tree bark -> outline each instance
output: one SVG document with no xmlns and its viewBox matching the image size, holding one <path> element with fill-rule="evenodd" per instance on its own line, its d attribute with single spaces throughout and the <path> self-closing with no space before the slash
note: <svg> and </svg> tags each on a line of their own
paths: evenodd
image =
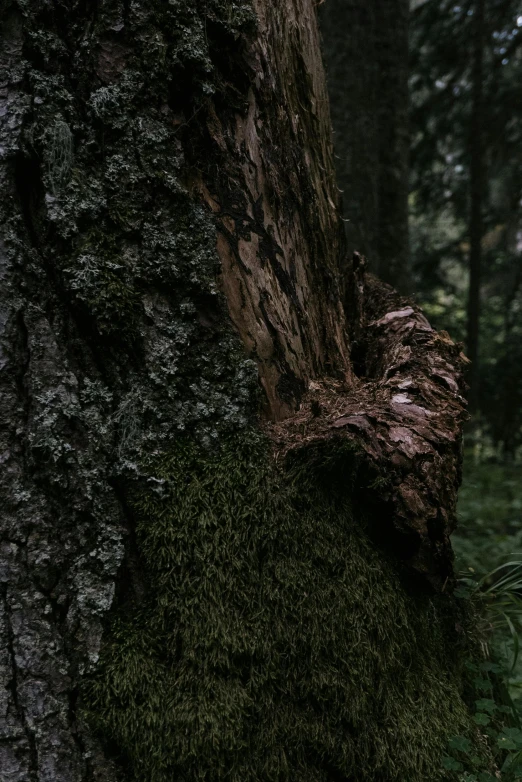
<svg viewBox="0 0 522 782">
<path fill-rule="evenodd" d="M 330 0 L 321 6 L 320 18 L 332 111 L 337 176 L 342 195 L 349 251 L 357 250 L 368 257 L 372 271 L 405 294 L 411 289 L 408 231 L 408 152 L 409 146 L 408 123 L 408 38 L 409 4 L 406 0 L 391 2 L 364 3 L 359 0 Z"/>
<path fill-rule="evenodd" d="M 2 438 L 0 768 L 10 782 L 67 782 L 188 779 L 423 779 L 437 761 L 449 730 L 459 734 L 470 717 L 460 696 L 459 668 L 454 659 L 455 625 L 449 534 L 454 524 L 462 405 L 459 350 L 447 336 L 436 335 L 416 309 L 364 272 L 363 259 L 346 260 L 334 178 L 327 99 L 312 0 L 288 0 L 282 9 L 271 3 L 174 2 L 32 3 L 2 4 L 1 179 Z M 324 465 L 336 462 L 335 485 L 322 484 Z M 261 420 L 272 451 L 260 445 Z M 423 689 L 431 709 L 417 708 Z M 354 481 L 355 514 L 347 516 Z"/>
</svg>

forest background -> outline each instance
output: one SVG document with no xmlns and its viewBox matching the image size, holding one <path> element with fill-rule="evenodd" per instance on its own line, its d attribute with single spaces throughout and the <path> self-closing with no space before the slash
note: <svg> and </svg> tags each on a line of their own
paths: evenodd
<svg viewBox="0 0 522 782">
<path fill-rule="evenodd" d="M 370 267 L 402 292 L 413 296 L 435 326 L 462 342 L 471 361 L 468 371 L 470 419 L 466 432 L 463 479 L 459 503 L 460 526 L 452 539 L 463 588 L 496 603 L 487 630 L 493 629 L 497 650 L 508 666 L 511 695 L 516 701 L 522 691 L 522 666 L 518 658 L 518 636 L 521 628 L 522 490 L 522 7 L 517 0 L 415 0 L 389 4 L 379 0 L 362 9 L 357 3 L 329 0 L 321 9 L 324 52 L 328 72 L 338 179 L 343 195 L 347 239 L 351 249 L 361 249 L 369 257 Z"/>
</svg>

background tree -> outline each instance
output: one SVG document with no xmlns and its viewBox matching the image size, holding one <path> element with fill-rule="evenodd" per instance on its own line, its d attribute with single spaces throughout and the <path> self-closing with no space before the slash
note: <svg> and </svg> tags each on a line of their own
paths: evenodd
<svg viewBox="0 0 522 782">
<path fill-rule="evenodd" d="M 459 349 L 445 336 L 436 335 L 419 311 L 369 275 L 358 255 L 349 263 L 344 252 L 333 171 L 327 98 L 312 0 L 283 3 L 174 0 L 93 3 L 5 2 L 1 4 L 2 365 L 2 502 L 0 768 L 11 782 L 204 779 L 415 780 L 446 778 L 438 763 L 448 735 L 465 734 L 488 756 L 462 695 L 464 630 L 459 601 L 451 595 L 452 569 L 449 533 L 454 525 L 462 405 Z"/>
<path fill-rule="evenodd" d="M 320 7 L 320 20 L 331 107 L 337 178 L 341 190 L 349 251 L 359 250 L 368 257 L 371 268 L 384 280 L 404 292 L 411 288 L 408 231 L 408 167 L 409 145 L 408 116 L 408 40 L 409 0 L 378 0 L 369 4 L 356 0 L 329 0 Z"/>
<path fill-rule="evenodd" d="M 483 214 L 484 204 L 484 161 L 483 128 L 485 119 L 484 88 L 485 5 L 484 0 L 477 0 L 473 10 L 474 24 L 473 28 L 472 93 L 471 119 L 469 131 L 470 137 L 470 207 L 469 230 L 470 241 L 469 254 L 469 286 L 467 316 L 467 334 L 466 341 L 468 356 L 471 363 L 468 372 L 470 388 L 469 397 L 470 410 L 474 413 L 478 406 L 479 392 L 478 386 L 480 375 L 478 362 L 479 354 L 479 329 L 482 262 Z"/>
<path fill-rule="evenodd" d="M 522 388 L 518 347 L 520 340 L 520 208 L 521 199 L 520 118 L 521 21 L 519 4 L 505 0 L 485 4 L 482 15 L 480 3 L 437 3 L 426 0 L 412 12 L 411 80 L 412 102 L 412 250 L 416 286 L 425 307 L 436 323 L 450 328 L 455 335 L 465 340 L 479 375 L 471 375 L 475 401 L 492 436 L 507 454 L 513 454 L 521 436 Z M 478 319 L 479 303 L 483 313 Z"/>
<path fill-rule="evenodd" d="M 520 289 L 521 127 L 521 5 L 508 0 L 485 2 L 441 3 L 424 0 L 412 3 L 411 38 L 412 167 L 411 218 L 412 256 L 416 291 L 426 313 L 436 323 L 467 343 L 466 351 L 474 360 L 468 370 L 474 412 L 465 441 L 464 478 L 459 497 L 459 527 L 452 539 L 462 579 L 481 598 L 483 607 L 491 600 L 487 615 L 489 642 L 504 670 L 504 689 L 511 694 L 520 721 L 522 665 L 515 652 L 522 627 L 522 612 L 518 579 L 521 542 L 520 445 L 522 441 L 522 405 Z M 516 779 L 522 772 L 507 759 L 501 779 Z M 509 606 L 508 623 L 501 612 Z"/>
</svg>

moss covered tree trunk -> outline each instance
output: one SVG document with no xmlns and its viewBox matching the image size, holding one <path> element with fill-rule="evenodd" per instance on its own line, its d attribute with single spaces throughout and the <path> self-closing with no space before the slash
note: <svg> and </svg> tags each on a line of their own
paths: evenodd
<svg viewBox="0 0 522 782">
<path fill-rule="evenodd" d="M 330 147 L 329 114 L 312 0 L 233 2 L 229 0 L 108 0 L 98 3 L 5 0 L 1 5 L 1 379 L 2 481 L 0 595 L 0 769 L 8 782 L 50 782 L 210 780 L 437 780 L 440 754 L 448 735 L 467 732 L 470 720 L 462 697 L 458 645 L 462 641 L 453 598 L 449 532 L 453 528 L 462 409 L 459 350 L 446 336 L 437 335 L 416 309 L 366 273 L 362 257 L 345 257 Z"/>
</svg>

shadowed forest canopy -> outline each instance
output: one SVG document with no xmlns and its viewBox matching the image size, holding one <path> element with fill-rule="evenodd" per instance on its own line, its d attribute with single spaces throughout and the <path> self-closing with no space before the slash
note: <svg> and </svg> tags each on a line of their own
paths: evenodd
<svg viewBox="0 0 522 782">
<path fill-rule="evenodd" d="M 4 0 L 0 5 L 0 268 L 2 488 L 0 595 L 0 776 L 11 782 L 382 782 L 494 779 L 516 741 L 517 719 L 497 666 L 484 658 L 473 604 L 457 585 L 449 535 L 455 530 L 466 391 L 462 346 L 433 328 L 416 304 L 403 296 L 421 279 L 422 258 L 408 254 L 408 6 L 401 0 L 326 2 L 321 11 L 324 56 L 330 75 L 328 96 L 316 3 L 311 0 L 106 0 L 93 4 L 70 0 Z M 478 686 L 487 697 L 495 734 L 486 732 L 489 716 L 475 704 Z M 336 180 L 329 102 L 340 162 Z M 422 187 L 416 184 L 411 203 L 420 204 Z"/>
</svg>

